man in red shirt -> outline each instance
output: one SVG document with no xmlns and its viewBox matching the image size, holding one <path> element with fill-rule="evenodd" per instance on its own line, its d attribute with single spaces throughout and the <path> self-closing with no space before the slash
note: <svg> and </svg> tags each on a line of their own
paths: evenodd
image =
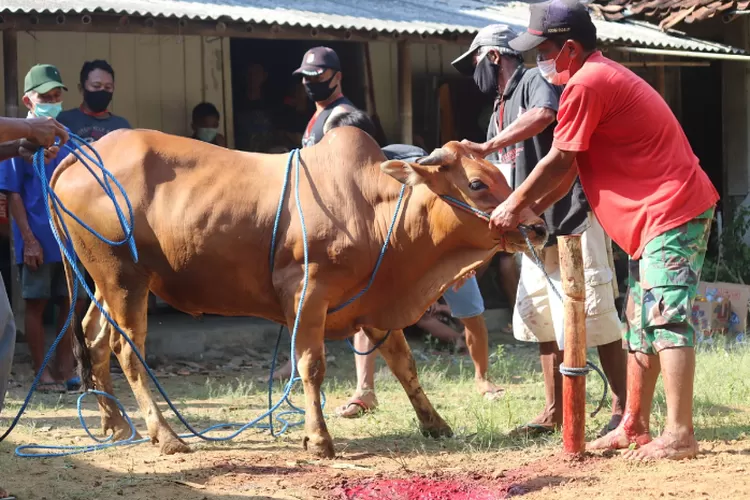
<svg viewBox="0 0 750 500">
<path fill-rule="evenodd" d="M 607 233 L 630 255 L 629 295 L 626 309 L 627 329 L 622 342 L 629 353 L 626 415 L 617 429 L 590 444 L 589 449 L 631 448 L 625 456 L 635 459 L 669 458 L 674 459 L 694 457 L 698 451 L 692 423 L 692 401 L 695 364 L 694 331 L 689 319 L 702 268 L 715 205 L 719 196 L 694 154 L 676 118 L 660 95 L 646 82 L 621 65 L 604 57 L 596 48 L 596 29 L 585 6 L 574 0 L 553 0 L 532 6 L 528 31 L 509 43 L 513 49 L 523 52 L 536 49 L 539 69 L 550 83 L 566 86 L 561 98 L 552 148 L 511 196 L 492 213 L 491 226 L 506 230 L 518 226 L 520 210 L 531 206 L 538 214 L 554 195 L 564 196 L 578 175 L 594 213 Z M 652 442 L 649 431 L 649 419 L 654 389 L 661 368 L 667 400 L 667 421 L 663 434 Z"/>
</svg>

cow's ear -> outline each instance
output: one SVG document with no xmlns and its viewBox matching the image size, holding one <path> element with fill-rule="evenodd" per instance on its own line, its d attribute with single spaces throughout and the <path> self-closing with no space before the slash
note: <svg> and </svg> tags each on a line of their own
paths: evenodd
<svg viewBox="0 0 750 500">
<path fill-rule="evenodd" d="M 381 163 L 380 167 L 383 172 L 391 176 L 403 184 L 414 186 L 425 182 L 425 178 L 420 171 L 421 169 L 417 166 L 401 160 L 391 160 Z"/>
</svg>

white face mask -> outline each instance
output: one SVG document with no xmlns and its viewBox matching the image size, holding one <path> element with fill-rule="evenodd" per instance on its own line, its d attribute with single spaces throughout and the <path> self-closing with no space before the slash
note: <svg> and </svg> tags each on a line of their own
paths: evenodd
<svg viewBox="0 0 750 500">
<path fill-rule="evenodd" d="M 539 69 L 542 76 L 552 85 L 566 85 L 570 79 L 570 75 L 569 68 L 560 73 L 557 72 L 556 65 L 557 60 L 562 52 L 562 50 L 554 60 L 542 60 L 544 61 L 537 60 L 537 66 Z"/>
</svg>

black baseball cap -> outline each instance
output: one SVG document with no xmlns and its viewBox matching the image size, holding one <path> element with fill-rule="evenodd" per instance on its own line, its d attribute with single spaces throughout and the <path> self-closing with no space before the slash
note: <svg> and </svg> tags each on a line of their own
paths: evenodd
<svg viewBox="0 0 750 500">
<path fill-rule="evenodd" d="M 340 71 L 340 61 L 335 51 L 328 47 L 321 46 L 312 48 L 306 52 L 303 58 L 301 66 L 292 74 L 302 74 L 308 76 L 317 76 L 321 74 L 327 69 L 332 69 L 336 71 Z"/>
<path fill-rule="evenodd" d="M 585 5 L 576 0 L 552 0 L 541 3 L 530 5 L 530 19 L 527 31 L 508 43 L 511 48 L 520 52 L 524 52 L 532 50 L 551 37 L 565 36 L 571 38 L 596 36 L 596 28 Z"/>
</svg>

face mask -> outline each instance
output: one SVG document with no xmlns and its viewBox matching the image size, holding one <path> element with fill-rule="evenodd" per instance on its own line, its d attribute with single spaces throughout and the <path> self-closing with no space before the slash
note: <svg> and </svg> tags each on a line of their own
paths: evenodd
<svg viewBox="0 0 750 500">
<path fill-rule="evenodd" d="M 475 82 L 481 92 L 488 95 L 495 96 L 498 94 L 498 65 L 490 61 L 489 57 L 486 55 L 477 63 L 473 77 Z"/>
<path fill-rule="evenodd" d="M 89 91 L 84 89 L 84 100 L 88 108 L 95 113 L 100 113 L 106 111 L 113 97 L 113 93 L 105 90 L 95 91 Z"/>
<path fill-rule="evenodd" d="M 212 143 L 216 137 L 218 133 L 218 128 L 198 128 L 196 131 L 196 135 L 198 139 L 204 142 Z"/>
<path fill-rule="evenodd" d="M 56 118 L 62 110 L 62 102 L 58 103 L 34 103 L 34 108 L 33 112 L 36 117 L 45 117 Z"/>
<path fill-rule="evenodd" d="M 310 99 L 315 102 L 322 102 L 328 99 L 333 93 L 336 87 L 329 87 L 333 78 L 333 76 L 326 81 L 316 82 L 310 82 L 304 83 L 305 91 Z"/>
<path fill-rule="evenodd" d="M 562 50 L 554 60 L 537 61 L 537 65 L 542 76 L 552 85 L 563 85 L 567 84 L 570 78 L 570 71 L 567 69 L 560 73 L 557 72 L 556 67 L 556 63 L 562 52 Z"/>
</svg>

